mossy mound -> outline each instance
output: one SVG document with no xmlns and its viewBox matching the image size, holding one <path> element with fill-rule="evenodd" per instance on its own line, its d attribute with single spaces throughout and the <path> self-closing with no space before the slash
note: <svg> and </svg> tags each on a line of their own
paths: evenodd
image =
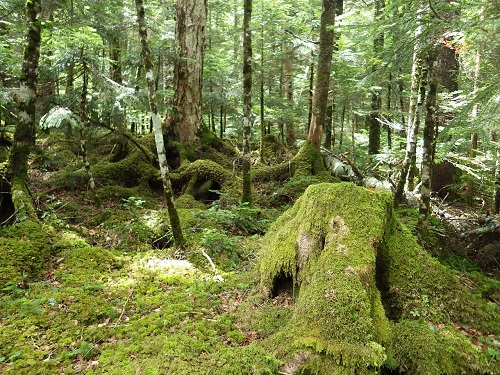
<svg viewBox="0 0 500 375">
<path fill-rule="evenodd" d="M 494 333 L 493 326 L 498 320 L 498 313 L 490 306 L 467 291 L 446 267 L 442 266 L 419 247 L 414 237 L 399 224 L 393 215 L 390 193 L 372 191 L 347 183 L 329 184 L 324 183 L 310 186 L 298 201 L 273 224 L 263 241 L 260 259 L 261 291 L 268 298 L 273 298 L 286 291 L 293 297 L 292 314 L 288 322 L 270 341 L 273 347 L 285 346 L 286 373 L 330 374 L 335 373 L 376 373 L 382 367 L 395 368 L 419 374 L 420 361 L 431 355 L 437 347 L 423 349 L 421 360 L 409 351 L 404 354 L 398 350 L 404 344 L 411 347 L 411 335 L 403 336 L 390 322 L 390 318 L 402 323 L 416 319 L 416 310 L 434 324 L 449 324 L 456 319 Z M 478 352 L 478 359 L 469 369 L 469 373 L 493 372 L 484 360 L 485 354 L 475 348 L 468 340 L 462 340 L 463 345 L 442 354 L 451 363 L 456 356 Z M 460 340 L 459 333 L 449 338 L 443 339 L 434 337 L 437 346 Z M 404 368 L 400 359 L 408 357 L 409 368 Z"/>
<path fill-rule="evenodd" d="M 208 202 L 216 200 L 221 196 L 218 192 L 226 193 L 235 197 L 239 197 L 241 188 L 241 178 L 213 161 L 207 160 L 196 160 L 195 162 L 184 165 L 174 172 L 171 173 L 172 184 L 176 190 L 180 190 L 191 195 L 197 200 Z"/>
<path fill-rule="evenodd" d="M 55 236 L 54 231 L 49 227 L 35 221 L 28 220 L 12 226 L 3 227 L 0 231 L 0 291 L 8 286 L 17 287 L 26 287 L 28 282 L 39 277 L 45 269 L 52 250 L 50 245 Z"/>
<path fill-rule="evenodd" d="M 138 151 L 135 151 L 123 159 L 115 163 L 103 162 L 97 164 L 92 169 L 97 183 L 107 185 L 112 185 L 114 184 L 126 187 L 132 187 L 144 184 L 154 184 L 158 182 L 160 178 L 159 171 L 145 160 L 144 155 Z"/>
<path fill-rule="evenodd" d="M 329 173 L 324 167 L 323 160 L 320 150 L 311 145 L 310 143 L 306 142 L 299 150 L 297 154 L 293 158 L 286 162 L 280 164 L 258 168 L 253 173 L 253 179 L 256 181 L 282 181 L 291 178 L 299 178 L 309 176 L 317 176 L 325 179 L 332 178 Z"/>
<path fill-rule="evenodd" d="M 284 157 L 286 157 L 287 153 L 287 149 L 279 139 L 279 138 L 272 134 L 268 134 L 263 137 L 262 142 L 263 142 L 264 160 L 269 163 L 269 162 L 273 162 L 273 163 L 282 161 Z"/>
</svg>

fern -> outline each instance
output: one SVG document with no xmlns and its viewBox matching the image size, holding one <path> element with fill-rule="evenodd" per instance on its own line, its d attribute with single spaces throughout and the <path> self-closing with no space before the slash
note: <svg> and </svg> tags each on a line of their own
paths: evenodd
<svg viewBox="0 0 500 375">
<path fill-rule="evenodd" d="M 64 124 L 69 124 L 70 127 L 75 128 L 80 127 L 80 122 L 73 112 L 67 108 L 57 106 L 52 109 L 40 119 L 40 125 L 43 129 L 56 128 L 60 128 Z"/>
</svg>

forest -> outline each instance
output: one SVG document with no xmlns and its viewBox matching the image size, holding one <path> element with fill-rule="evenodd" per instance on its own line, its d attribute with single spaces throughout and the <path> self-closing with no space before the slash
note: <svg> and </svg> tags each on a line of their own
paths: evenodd
<svg viewBox="0 0 500 375">
<path fill-rule="evenodd" d="M 0 0 L 0 374 L 149 374 L 403 375 L 500 374 L 500 2 L 483 0 L 287 0 Z"/>
</svg>

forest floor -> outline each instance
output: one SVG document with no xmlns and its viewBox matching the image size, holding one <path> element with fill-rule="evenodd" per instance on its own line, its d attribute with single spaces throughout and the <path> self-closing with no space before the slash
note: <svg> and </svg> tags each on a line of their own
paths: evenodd
<svg viewBox="0 0 500 375">
<path fill-rule="evenodd" d="M 258 251 L 262 237 L 272 222 L 292 203 L 262 206 L 249 206 L 227 198 L 212 202 L 199 202 L 184 196 L 176 202 L 188 245 L 185 251 L 178 251 L 172 245 L 167 214 L 162 197 L 145 186 L 127 188 L 116 186 L 99 186 L 99 200 L 80 187 L 69 189 L 54 189 L 62 175 L 45 167 L 31 170 L 31 191 L 41 217 L 41 229 L 28 220 L 0 229 L 0 245 L 8 245 L 10 253 L 2 255 L 2 293 L 0 297 L 0 373 L 12 374 L 278 374 L 283 363 L 273 355 L 272 342 L 265 341 L 280 329 L 290 317 L 293 297 L 286 289 L 269 299 L 262 298 L 258 292 Z M 500 287 L 491 258 L 487 261 L 488 275 L 475 263 L 472 254 L 481 252 L 486 245 L 478 240 L 472 249 L 465 244 L 476 234 L 467 226 L 467 239 L 458 228 L 454 240 L 438 241 L 439 237 L 449 236 L 450 229 L 436 221 L 432 238 L 420 238 L 432 253 L 452 268 L 468 288 L 484 296 L 490 303 L 499 305 Z M 495 362 L 500 360 L 499 339 L 460 325 L 462 331 Z M 472 221 L 473 211 L 464 220 L 464 210 L 448 207 L 442 210 L 447 222 Z M 416 213 L 402 210 L 400 216 L 410 228 L 416 224 Z M 278 189 L 271 182 L 255 188 L 269 198 Z M 443 243 L 456 247 L 455 252 L 442 250 Z M 288 197 L 300 193 L 289 185 Z"/>
</svg>

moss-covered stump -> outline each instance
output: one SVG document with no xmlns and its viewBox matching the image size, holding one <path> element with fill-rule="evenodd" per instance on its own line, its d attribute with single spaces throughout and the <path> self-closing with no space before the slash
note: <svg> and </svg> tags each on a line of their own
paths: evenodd
<svg viewBox="0 0 500 375">
<path fill-rule="evenodd" d="M 418 246 L 416 241 L 393 217 L 390 193 L 373 191 L 347 183 L 329 184 L 324 183 L 310 186 L 299 200 L 275 222 L 264 238 L 260 258 L 260 288 L 267 299 L 275 297 L 288 287 L 294 298 L 291 317 L 278 333 L 269 338 L 270 347 L 279 349 L 285 363 L 283 371 L 289 374 L 303 373 L 310 374 L 378 373 L 382 367 L 406 371 L 413 374 L 425 374 L 426 366 L 421 362 L 445 346 L 447 351 L 441 350 L 439 364 L 457 362 L 456 358 L 474 358 L 469 367 L 462 368 L 442 365 L 436 373 L 493 373 L 492 364 L 485 360 L 487 355 L 462 336 L 459 331 L 448 325 L 453 322 L 473 324 L 488 333 L 495 333 L 494 324 L 498 322 L 498 313 L 485 302 L 478 299 L 462 286 L 449 270 L 433 259 Z M 412 333 L 430 344 L 412 352 Z M 413 324 L 424 316 L 428 324 Z M 430 328 L 447 326 L 445 332 Z M 463 360 L 460 366 L 469 366 Z"/>
<path fill-rule="evenodd" d="M 184 165 L 176 171 L 171 173 L 172 184 L 176 190 L 180 190 L 191 195 L 197 200 L 210 202 L 218 199 L 220 195 L 217 191 L 228 194 L 235 197 L 241 196 L 241 178 L 230 171 L 224 168 L 220 165 L 210 160 L 198 160 L 192 163 Z"/>
</svg>

